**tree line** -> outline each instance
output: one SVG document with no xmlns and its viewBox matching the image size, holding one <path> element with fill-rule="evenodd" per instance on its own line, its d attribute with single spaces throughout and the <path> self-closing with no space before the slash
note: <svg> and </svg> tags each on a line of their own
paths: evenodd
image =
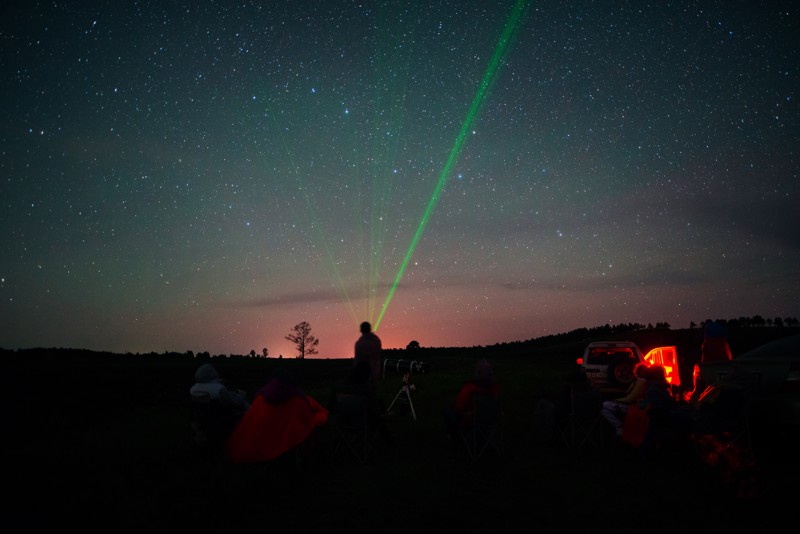
<svg viewBox="0 0 800 534">
<path fill-rule="evenodd" d="M 452 350 L 482 350 L 489 349 L 498 351 L 517 350 L 524 348 L 534 348 L 566 343 L 583 339 L 625 335 L 629 333 L 650 330 L 671 330 L 671 325 L 666 322 L 658 322 L 654 324 L 630 323 L 622 323 L 615 325 L 604 325 L 588 328 L 584 327 L 562 333 L 543 336 L 524 341 L 502 342 L 487 346 L 453 347 Z M 783 317 L 765 318 L 759 314 L 749 317 L 741 317 L 729 319 L 706 319 L 698 324 L 693 321 L 689 324 L 689 330 L 702 329 L 712 323 L 728 330 L 751 328 L 788 328 L 800 326 L 800 320 L 795 317 Z M 300 321 L 284 338 L 294 343 L 296 351 L 295 358 L 302 359 L 318 353 L 319 339 L 313 335 L 311 325 L 306 321 Z M 254 349 L 245 355 L 229 354 L 212 355 L 207 351 L 194 353 L 191 349 L 182 354 L 166 351 L 162 354 L 152 352 L 143 356 L 176 355 L 192 358 L 205 359 L 216 357 L 245 358 L 270 358 L 269 349 L 265 347 L 259 353 Z M 417 340 L 411 340 L 404 349 L 385 349 L 386 354 L 412 352 L 423 348 Z M 76 352 L 94 352 L 78 349 L 59 349 L 59 351 Z M 449 349 L 446 347 L 426 347 L 430 349 Z M 28 349 L 24 352 L 39 351 L 44 349 Z M 5 354 L 14 352 L 1 349 Z M 130 352 L 126 356 L 134 356 Z"/>
<path fill-rule="evenodd" d="M 668 322 L 659 322 L 645 325 L 641 323 L 622 323 L 615 325 L 604 325 L 588 328 L 584 327 L 563 333 L 543 336 L 525 341 L 511 342 L 503 342 L 485 347 L 501 349 L 517 345 L 532 346 L 544 346 L 555 343 L 562 343 L 583 338 L 621 335 L 632 332 L 657 329 L 668 330 L 672 328 Z M 711 323 L 727 328 L 793 327 L 800 326 L 800 321 L 795 317 L 783 317 L 765 318 L 759 314 L 749 317 L 741 317 L 730 319 L 706 319 L 698 324 L 693 321 L 689 323 L 689 329 L 704 328 Z M 311 334 L 311 325 L 306 321 L 302 321 L 293 327 L 291 331 L 285 338 L 295 344 L 297 352 L 296 358 L 303 359 L 307 356 L 318 354 L 319 339 Z M 412 351 L 422 348 L 418 341 L 412 339 L 405 348 L 405 351 Z M 268 348 L 262 348 L 262 354 L 264 358 L 268 357 Z M 251 349 L 250 354 L 251 359 L 257 357 L 256 351 Z M 476 349 L 483 348 L 479 346 L 470 348 Z"/>
</svg>

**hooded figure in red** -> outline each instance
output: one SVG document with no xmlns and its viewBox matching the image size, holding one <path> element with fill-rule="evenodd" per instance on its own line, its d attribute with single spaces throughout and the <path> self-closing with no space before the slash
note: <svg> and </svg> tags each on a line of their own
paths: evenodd
<svg viewBox="0 0 800 534">
<path fill-rule="evenodd" d="M 261 462 L 274 459 L 304 442 L 318 426 L 324 425 L 327 421 L 329 411 L 300 389 L 288 373 L 280 373 L 257 392 L 253 402 L 228 441 L 228 455 L 232 462 L 239 463 Z"/>
</svg>

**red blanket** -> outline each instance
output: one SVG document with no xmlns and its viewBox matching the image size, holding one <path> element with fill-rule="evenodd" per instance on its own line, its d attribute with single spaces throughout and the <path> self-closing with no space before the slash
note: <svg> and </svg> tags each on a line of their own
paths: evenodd
<svg viewBox="0 0 800 534">
<path fill-rule="evenodd" d="M 623 430 L 621 437 L 622 441 L 638 448 L 642 444 L 649 425 L 649 419 L 648 408 L 643 409 L 639 407 L 638 403 L 634 403 L 629 408 L 624 421 Z"/>
<path fill-rule="evenodd" d="M 328 410 L 311 397 L 292 397 L 282 404 L 274 405 L 267 402 L 262 396 L 258 395 L 228 441 L 228 455 L 233 462 L 259 462 L 273 459 L 305 441 L 315 428 L 327 422 Z"/>
</svg>

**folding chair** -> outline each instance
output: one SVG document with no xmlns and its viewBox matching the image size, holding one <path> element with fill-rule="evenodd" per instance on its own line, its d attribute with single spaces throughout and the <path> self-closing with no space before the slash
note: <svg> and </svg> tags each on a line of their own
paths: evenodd
<svg viewBox="0 0 800 534">
<path fill-rule="evenodd" d="M 746 391 L 739 389 L 723 389 L 719 395 L 718 403 L 724 403 L 724 408 L 711 415 L 699 418 L 691 434 L 691 438 L 701 455 L 705 454 L 701 445 L 713 445 L 715 455 L 718 456 L 735 450 L 739 454 L 752 454 L 753 448 L 750 420 L 750 398 Z"/>
<path fill-rule="evenodd" d="M 727 406 L 718 408 L 713 415 L 703 414 L 695 420 L 694 429 L 690 436 L 694 448 L 700 459 L 712 469 L 721 475 L 726 484 L 740 497 L 754 497 L 758 492 L 758 464 L 752 438 L 750 417 L 751 401 L 747 392 L 740 390 L 722 390 L 716 402 L 722 402 Z"/>
<path fill-rule="evenodd" d="M 373 450 L 374 441 L 378 431 L 377 425 L 370 423 L 369 398 L 365 395 L 342 393 L 337 393 L 335 408 L 333 416 L 334 438 L 334 445 L 333 452 L 335 453 L 344 446 L 353 453 L 360 462 L 366 462 Z"/>
<path fill-rule="evenodd" d="M 601 421 L 602 395 L 599 390 L 592 388 L 580 388 L 570 387 L 569 391 L 567 411 L 562 417 L 559 427 L 560 434 L 568 449 L 576 451 L 589 444 L 598 449 L 602 444 L 602 428 Z"/>
<path fill-rule="evenodd" d="M 224 443 L 235 427 L 237 418 L 231 410 L 225 407 L 217 400 L 213 400 L 209 393 L 198 393 L 190 395 L 191 405 L 191 427 L 193 434 L 192 443 L 200 450 L 211 452 L 219 452 L 223 449 Z"/>
<path fill-rule="evenodd" d="M 475 463 L 483 454 L 490 447 L 499 455 L 503 454 L 504 447 L 503 440 L 503 412 L 501 408 L 499 397 L 495 395 L 475 394 L 473 398 L 473 407 L 471 422 L 462 430 L 461 435 L 471 460 Z"/>
</svg>

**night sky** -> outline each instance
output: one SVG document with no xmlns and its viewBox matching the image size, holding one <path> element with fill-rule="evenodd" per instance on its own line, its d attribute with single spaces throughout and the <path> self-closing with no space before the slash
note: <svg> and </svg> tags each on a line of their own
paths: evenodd
<svg viewBox="0 0 800 534">
<path fill-rule="evenodd" d="M 4 2 L 2 12 L 0 191 L 3 206 L 0 267 L 0 348 L 66 347 L 119 352 L 184 351 L 243 354 L 266 347 L 272 356 L 296 354 L 286 335 L 304 319 L 320 341 L 318 357 L 350 357 L 360 321 L 372 321 L 385 347 L 402 348 L 414 339 L 424 347 L 492 345 L 605 324 L 668 322 L 674 329 L 715 318 L 800 316 L 800 111 L 798 107 L 800 11 L 794 2 L 573 1 L 516 2 L 512 0 L 211 2 L 163 2 Z"/>
</svg>

